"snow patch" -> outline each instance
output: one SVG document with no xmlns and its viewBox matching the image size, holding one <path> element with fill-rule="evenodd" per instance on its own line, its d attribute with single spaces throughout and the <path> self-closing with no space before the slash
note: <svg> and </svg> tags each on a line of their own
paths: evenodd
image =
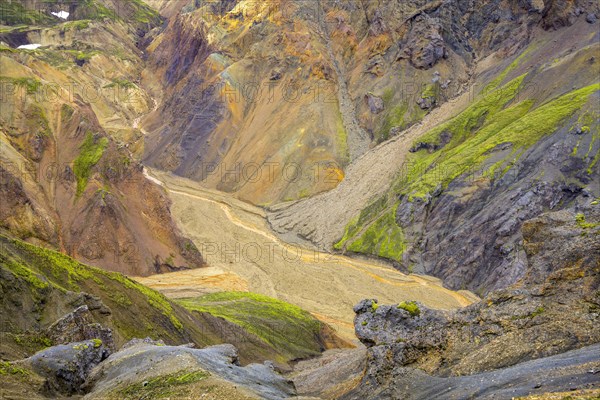
<svg viewBox="0 0 600 400">
<path fill-rule="evenodd" d="M 60 11 L 58 12 L 51 12 L 51 14 L 59 18 L 67 20 L 70 14 L 71 13 L 64 11 Z"/>
<path fill-rule="evenodd" d="M 25 44 L 27 45 L 22 45 L 17 47 L 17 49 L 34 50 L 42 46 L 41 44 Z"/>
</svg>

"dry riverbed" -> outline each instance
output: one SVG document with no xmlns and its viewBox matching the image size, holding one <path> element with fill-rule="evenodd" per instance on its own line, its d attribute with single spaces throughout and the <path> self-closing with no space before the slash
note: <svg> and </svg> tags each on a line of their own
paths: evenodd
<svg viewBox="0 0 600 400">
<path fill-rule="evenodd" d="M 426 276 L 404 274 L 383 263 L 320 252 L 316 250 L 285 243 L 271 232 L 262 209 L 234 198 L 224 193 L 206 189 L 196 182 L 157 171 L 146 171 L 149 175 L 160 181 L 173 201 L 172 214 L 185 235 L 191 238 L 203 254 L 210 267 L 134 279 L 171 297 L 189 297 L 222 290 L 253 291 L 289 302 L 307 310 L 323 321 L 328 323 L 343 337 L 355 340 L 353 325 L 353 306 L 363 298 L 377 298 L 381 304 L 397 303 L 406 300 L 417 300 L 430 307 L 441 309 L 453 309 L 469 305 L 478 298 L 468 291 L 454 291 L 444 288 L 438 279 Z"/>
</svg>

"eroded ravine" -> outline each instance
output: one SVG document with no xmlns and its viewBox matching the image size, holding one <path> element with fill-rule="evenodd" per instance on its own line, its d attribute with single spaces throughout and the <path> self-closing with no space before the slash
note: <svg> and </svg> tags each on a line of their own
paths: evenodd
<svg viewBox="0 0 600 400">
<path fill-rule="evenodd" d="M 452 309 L 468 305 L 477 299 L 472 293 L 451 291 L 443 287 L 438 279 L 424 276 L 406 275 L 382 263 L 329 254 L 285 243 L 270 231 L 263 210 L 219 192 L 202 188 L 198 183 L 153 170 L 147 174 L 162 183 L 173 201 L 172 210 L 173 216 L 185 234 L 197 244 L 211 268 L 183 271 L 136 279 L 172 297 L 188 297 L 216 290 L 248 290 L 279 298 L 302 307 L 333 326 L 339 333 L 347 338 L 354 338 L 352 307 L 363 298 L 376 298 L 383 303 L 392 303 L 407 300 L 417 300 L 433 308 Z"/>
</svg>

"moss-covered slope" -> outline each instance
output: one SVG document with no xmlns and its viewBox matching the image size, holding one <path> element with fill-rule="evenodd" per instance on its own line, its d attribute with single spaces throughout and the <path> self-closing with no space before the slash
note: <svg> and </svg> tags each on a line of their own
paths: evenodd
<svg viewBox="0 0 600 400">
<path fill-rule="evenodd" d="M 129 339 L 149 337 L 162 340 L 169 344 L 182 344 L 192 342 L 201 347 L 213 344 L 230 343 L 239 348 L 241 362 L 245 363 L 272 359 L 284 364 L 293 359 L 316 355 L 325 348 L 327 340 L 323 325 L 306 312 L 284 303 L 254 295 L 226 295 L 230 302 L 216 302 L 220 297 L 201 300 L 198 304 L 206 304 L 203 308 L 190 307 L 202 312 L 192 312 L 168 299 L 161 294 L 120 274 L 84 265 L 60 253 L 0 235 L 0 318 L 1 334 L 0 357 L 8 360 L 22 358 L 54 343 L 46 337 L 45 329 L 56 320 L 81 305 L 87 304 L 96 321 L 112 329 L 118 347 Z M 252 300 L 245 303 L 248 311 L 262 311 L 255 317 L 243 318 L 242 302 L 235 298 Z M 264 340 L 264 331 L 268 333 L 273 340 Z"/>
<path fill-rule="evenodd" d="M 196 298 L 181 299 L 177 302 L 190 310 L 209 313 L 240 326 L 263 342 L 274 348 L 279 354 L 277 361 L 293 358 L 303 358 L 317 355 L 329 346 L 335 345 L 335 341 L 324 340 L 329 335 L 327 327 L 313 317 L 310 313 L 288 303 L 262 295 L 244 292 L 220 292 Z"/>
<path fill-rule="evenodd" d="M 564 94 L 534 108 L 534 99 L 518 100 L 518 95 L 525 76 L 523 75 L 479 98 L 459 114 L 427 133 L 413 145 L 412 154 L 408 157 L 407 168 L 397 179 L 391 192 L 368 207 L 358 217 L 347 226 L 344 237 L 336 244 L 334 248 L 369 254 L 401 262 L 406 246 L 402 232 L 396 221 L 398 198 L 406 197 L 409 202 L 424 201 L 446 189 L 450 183 L 458 179 L 470 179 L 474 176 L 481 176 L 490 179 L 499 179 L 516 164 L 528 148 L 534 145 L 545 136 L 556 132 L 570 117 L 584 108 L 592 94 L 600 90 L 600 84 L 596 83 Z M 584 169 L 590 176 L 597 159 L 589 157 Z M 500 158 L 494 157 L 495 150 L 503 146 L 511 149 Z M 598 126 L 594 124 L 592 133 L 587 125 L 586 133 L 594 137 L 598 136 Z M 590 151 L 599 152 L 591 143 Z"/>
</svg>

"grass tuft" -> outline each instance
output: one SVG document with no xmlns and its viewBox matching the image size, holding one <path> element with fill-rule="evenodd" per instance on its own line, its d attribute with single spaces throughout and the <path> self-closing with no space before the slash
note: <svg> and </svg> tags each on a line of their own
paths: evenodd
<svg viewBox="0 0 600 400">
<path fill-rule="evenodd" d="M 7 361 L 0 361 L 0 375 L 17 375 L 22 377 L 25 378 L 31 374 L 30 371 L 27 370 L 21 367 L 15 365 Z"/>
<path fill-rule="evenodd" d="M 404 301 L 400 303 L 399 303 L 397 307 L 406 311 L 413 317 L 419 316 L 421 312 L 416 302 L 412 301 L 408 302 Z"/>
</svg>

